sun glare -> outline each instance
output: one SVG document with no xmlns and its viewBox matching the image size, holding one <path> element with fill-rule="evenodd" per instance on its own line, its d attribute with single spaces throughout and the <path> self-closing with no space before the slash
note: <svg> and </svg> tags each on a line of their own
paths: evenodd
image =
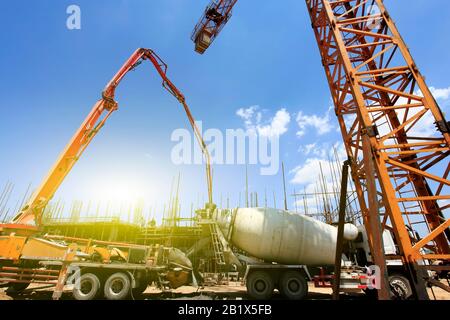
<svg viewBox="0 0 450 320">
<path fill-rule="evenodd" d="M 156 199 L 155 194 L 155 189 L 148 183 L 134 179 L 111 179 L 111 181 L 97 183 L 93 182 L 92 187 L 93 191 L 92 198 L 100 202 L 105 203 L 119 204 L 120 203 L 133 204 L 140 202 L 150 203 Z"/>
</svg>

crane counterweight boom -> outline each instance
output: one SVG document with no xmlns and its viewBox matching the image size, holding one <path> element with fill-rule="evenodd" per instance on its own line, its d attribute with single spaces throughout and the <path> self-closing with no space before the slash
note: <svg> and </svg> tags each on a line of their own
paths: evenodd
<svg viewBox="0 0 450 320">
<path fill-rule="evenodd" d="M 191 39 L 195 42 L 196 47 L 195 48 L 196 52 L 203 54 L 209 47 L 222 30 L 231 17 L 232 15 L 232 10 L 237 1 L 238 0 L 212 0 L 205 10 L 203 15 L 192 33 Z"/>
</svg>

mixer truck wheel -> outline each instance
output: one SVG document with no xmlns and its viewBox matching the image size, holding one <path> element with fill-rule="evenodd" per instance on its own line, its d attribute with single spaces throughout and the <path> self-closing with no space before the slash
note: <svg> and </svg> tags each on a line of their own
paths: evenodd
<svg viewBox="0 0 450 320">
<path fill-rule="evenodd" d="M 251 298 L 259 300 L 268 300 L 272 295 L 274 288 L 274 281 L 271 276 L 267 273 L 262 271 L 251 272 L 248 276 L 247 281 L 247 291 Z"/>
<path fill-rule="evenodd" d="M 407 278 L 400 274 L 394 274 L 390 276 L 389 277 L 389 283 L 391 294 L 391 298 L 394 300 L 406 300 L 410 298 L 413 294 L 409 280 Z"/>
<path fill-rule="evenodd" d="M 279 288 L 282 295 L 286 298 L 290 300 L 300 300 L 304 299 L 307 295 L 308 291 L 308 285 L 306 280 L 304 276 L 300 272 L 292 271 L 286 271 L 281 277 Z"/>
<path fill-rule="evenodd" d="M 391 300 L 406 300 L 410 299 L 413 293 L 409 280 L 401 274 L 394 274 L 389 277 L 390 296 Z M 378 297 L 378 291 L 375 289 L 365 289 L 364 291 L 368 298 L 375 301 Z"/>
<path fill-rule="evenodd" d="M 112 274 L 106 281 L 104 288 L 104 294 L 106 299 L 111 300 L 121 300 L 126 299 L 130 295 L 131 289 L 131 281 L 127 274 L 120 272 Z"/>
<path fill-rule="evenodd" d="M 72 292 L 73 296 L 76 300 L 80 300 L 84 301 L 88 300 L 92 300 L 98 297 L 100 291 L 101 285 L 99 278 L 95 274 L 89 273 L 84 273 L 80 278 Z"/>
</svg>

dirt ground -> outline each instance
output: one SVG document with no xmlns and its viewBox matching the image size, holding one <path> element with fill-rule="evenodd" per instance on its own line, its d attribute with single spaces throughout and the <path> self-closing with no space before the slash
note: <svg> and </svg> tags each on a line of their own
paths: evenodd
<svg viewBox="0 0 450 320">
<path fill-rule="evenodd" d="M 169 292 L 163 292 L 151 287 L 140 297 L 136 297 L 136 299 L 143 300 L 170 300 L 174 299 L 179 300 L 244 300 L 248 299 L 246 292 L 246 288 L 239 283 L 231 283 L 228 285 L 214 286 L 202 288 L 188 287 L 182 287 L 176 290 Z M 39 286 L 32 286 L 23 293 L 19 295 L 10 296 L 6 294 L 5 290 L 0 288 L 0 300 L 51 300 L 52 290 L 48 288 L 43 289 L 39 289 Z M 316 288 L 310 282 L 309 289 L 308 299 L 313 300 L 331 300 L 332 290 L 327 288 Z M 362 293 L 342 294 L 340 299 L 347 300 L 367 300 L 366 294 Z M 435 287 L 433 290 L 437 300 L 450 300 L 450 293 Z M 66 291 L 61 298 L 64 300 L 72 300 L 70 291 Z M 282 298 L 276 291 L 272 299 L 278 300 Z M 433 299 L 432 291 L 429 288 L 430 298 Z"/>
</svg>

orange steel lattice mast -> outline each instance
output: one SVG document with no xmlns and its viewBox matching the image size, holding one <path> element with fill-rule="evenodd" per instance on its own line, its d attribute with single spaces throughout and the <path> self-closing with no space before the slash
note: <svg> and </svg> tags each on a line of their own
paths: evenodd
<svg viewBox="0 0 450 320">
<path fill-rule="evenodd" d="M 408 49 L 381 0 L 356 0 L 350 1 L 306 0 L 308 8 L 335 106 L 336 111 L 348 155 L 353 159 L 352 172 L 372 250 L 382 252 L 381 243 L 375 240 L 376 232 L 372 219 L 379 219 L 383 230 L 392 226 L 404 265 L 409 269 L 416 293 L 419 298 L 427 299 L 425 283 L 421 277 L 426 276 L 419 265 L 423 260 L 450 261 L 449 242 L 450 219 L 444 218 L 450 207 L 445 201 L 450 199 L 449 161 L 450 149 L 450 134 L 449 126 L 418 69 Z M 374 189 L 370 190 L 368 181 L 371 176 L 375 177 Z M 376 209 L 370 203 L 370 198 L 376 198 Z M 373 160 L 374 172 L 369 170 Z"/>
<path fill-rule="evenodd" d="M 374 261 L 383 271 L 387 259 L 401 259 L 410 276 L 417 299 L 428 299 L 426 288 L 427 270 L 450 270 L 449 232 L 450 168 L 450 126 L 432 95 L 399 32 L 381 0 L 305 0 L 310 16 L 330 88 L 347 153 L 352 162 L 352 173 Z M 388 229 L 393 231 L 400 251 L 400 257 L 384 257 L 381 232 Z M 381 291 L 382 298 L 387 298 L 386 290 Z M 207 15 L 200 21 L 208 21 Z M 436 263 L 443 264 L 435 268 Z"/>
</svg>

